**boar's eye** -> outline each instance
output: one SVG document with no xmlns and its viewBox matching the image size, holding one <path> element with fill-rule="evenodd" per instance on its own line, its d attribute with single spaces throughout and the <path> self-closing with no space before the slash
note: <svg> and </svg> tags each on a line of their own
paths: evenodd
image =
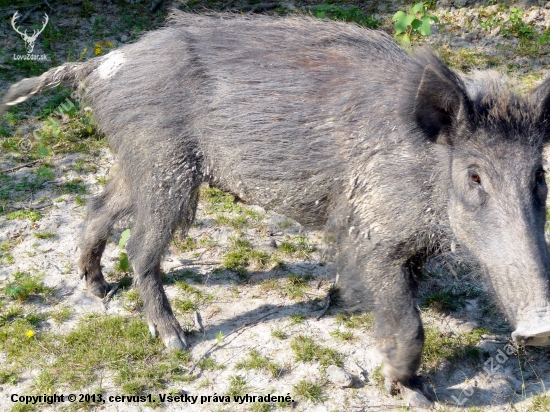
<svg viewBox="0 0 550 412">
<path fill-rule="evenodd" d="M 470 176 L 471 181 L 478 184 L 481 184 L 481 180 L 479 175 L 476 173 L 471 173 Z"/>
<path fill-rule="evenodd" d="M 537 170 L 535 173 L 535 177 L 537 182 L 540 183 L 543 181 L 544 177 L 544 170 Z"/>
</svg>

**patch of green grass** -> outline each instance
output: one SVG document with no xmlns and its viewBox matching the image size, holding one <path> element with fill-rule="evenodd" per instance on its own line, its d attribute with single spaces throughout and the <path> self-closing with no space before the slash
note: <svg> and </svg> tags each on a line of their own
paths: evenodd
<svg viewBox="0 0 550 412">
<path fill-rule="evenodd" d="M 349 331 L 342 331 L 338 329 L 337 329 L 331 332 L 330 331 L 330 335 L 336 339 L 342 341 L 347 341 L 349 342 L 354 340 L 354 337 L 353 332 Z"/>
<path fill-rule="evenodd" d="M 342 366 L 344 356 L 336 350 L 322 346 L 314 342 L 312 338 L 300 335 L 293 339 L 290 345 L 291 348 L 294 352 L 296 361 L 312 362 L 317 361 L 319 362 L 321 366 L 329 366 L 331 365 Z"/>
<path fill-rule="evenodd" d="M 274 278 L 269 278 L 271 279 L 265 279 L 260 285 L 260 289 L 264 292 L 276 291 L 280 290 L 280 285 L 279 280 Z"/>
<path fill-rule="evenodd" d="M 318 403 L 322 402 L 327 399 L 323 392 L 322 386 L 314 382 L 307 380 L 302 380 L 293 386 L 293 394 L 298 397 L 311 401 L 313 403 Z"/>
<path fill-rule="evenodd" d="M 250 266 L 261 268 L 265 267 L 270 261 L 270 255 L 265 251 L 254 249 L 249 241 L 245 238 L 241 236 L 233 236 L 229 238 L 230 246 L 228 250 L 222 257 L 222 264 L 224 268 L 232 270 L 240 274 L 245 275 L 246 273 L 246 268 Z"/>
<path fill-rule="evenodd" d="M 56 324 L 60 324 L 66 321 L 72 316 L 74 312 L 72 308 L 65 306 L 61 306 L 52 312 L 50 312 L 49 316 L 54 320 Z"/>
<path fill-rule="evenodd" d="M 218 363 L 214 359 L 209 356 L 204 358 L 198 363 L 199 367 L 204 370 L 221 370 L 226 369 L 226 365 Z"/>
<path fill-rule="evenodd" d="M 528 409 L 528 412 L 550 412 L 550 397 L 545 394 L 540 394 L 541 393 L 538 394 L 532 398 L 532 403 Z"/>
<path fill-rule="evenodd" d="M 4 264 L 9 265 L 13 264 L 15 261 L 13 255 L 10 253 L 13 248 L 16 244 L 16 242 L 12 240 L 5 240 L 7 241 L 0 242 L 0 264 Z"/>
<path fill-rule="evenodd" d="M 37 61 L 27 60 L 15 60 L 11 57 L 7 57 L 7 62 L 11 67 L 15 69 L 25 77 L 33 77 L 38 76 L 45 72 L 48 68 L 47 66 Z"/>
<path fill-rule="evenodd" d="M 251 411 L 254 412 L 268 412 L 272 410 L 272 408 L 270 404 L 268 403 L 262 403 L 256 402 L 251 405 Z"/>
<path fill-rule="evenodd" d="M 18 319 L 0 328 L 0 350 L 6 352 L 8 364 L 13 365 L 15 373 L 28 367 L 29 364 L 36 365 L 42 372 L 41 382 L 33 382 L 52 387 L 77 390 L 99 382 L 106 373 L 112 374 L 115 384 L 119 386 L 122 393 L 147 393 L 152 390 L 165 389 L 168 382 L 185 380 L 187 376 L 182 367 L 192 360 L 187 351 L 166 352 L 163 342 L 151 337 L 146 323 L 136 318 L 90 315 L 80 320 L 75 329 L 64 336 L 40 330 L 30 337 L 28 332 L 34 328 L 26 319 Z"/>
<path fill-rule="evenodd" d="M 305 295 L 305 291 L 308 287 L 307 281 L 312 277 L 308 275 L 302 276 L 294 274 L 290 274 L 287 278 L 281 290 L 281 292 L 291 299 L 295 300 L 303 298 Z"/>
<path fill-rule="evenodd" d="M 382 373 L 382 370 L 383 366 L 381 365 L 377 367 L 376 367 L 372 373 L 370 375 L 371 380 L 374 382 L 377 387 L 382 388 L 384 387 L 385 382 L 385 378 Z"/>
<path fill-rule="evenodd" d="M 194 250 L 197 246 L 197 242 L 192 238 L 188 236 L 183 240 L 181 240 L 176 236 L 173 241 L 174 245 L 181 251 L 190 251 Z"/>
<path fill-rule="evenodd" d="M 62 194 L 83 194 L 87 193 L 87 191 L 84 183 L 79 179 L 74 179 L 70 181 L 63 183 L 60 187 Z"/>
<path fill-rule="evenodd" d="M 503 63 L 499 56 L 490 55 L 486 54 L 466 48 L 451 49 L 444 47 L 439 50 L 439 54 L 446 64 L 453 68 L 466 72 L 476 69 L 482 70 L 501 66 Z"/>
<path fill-rule="evenodd" d="M 84 159 L 77 159 L 75 162 L 75 167 L 74 165 L 75 170 L 79 172 L 80 173 L 93 173 L 97 172 L 98 168 L 98 166 Z M 101 178 L 104 179 L 108 179 L 104 176 L 99 176 L 101 177 L 96 177 L 96 183 L 99 181 L 97 180 Z"/>
<path fill-rule="evenodd" d="M 228 377 L 229 383 L 229 387 L 225 395 L 227 395 L 233 398 L 235 396 L 244 396 L 247 392 L 247 387 L 246 380 L 242 376 L 238 375 L 233 375 Z"/>
<path fill-rule="evenodd" d="M 452 336 L 446 335 L 440 332 L 437 328 L 431 327 L 425 327 L 425 341 L 422 362 L 423 368 L 429 370 L 435 369 L 440 362 L 447 359 L 452 364 L 459 361 L 474 364 L 479 363 L 480 351 L 477 345 L 481 339 L 481 335 L 489 332 L 486 330 L 478 329 L 468 332 L 457 333 Z"/>
<path fill-rule="evenodd" d="M 462 307 L 460 301 L 460 297 L 451 291 L 436 291 L 428 294 L 423 298 L 423 302 L 421 306 L 425 308 L 429 308 L 437 311 L 446 313 L 456 311 Z"/>
<path fill-rule="evenodd" d="M 312 245 L 310 241 L 306 236 L 302 235 L 298 235 L 292 240 L 289 236 L 285 241 L 281 242 L 279 248 L 282 252 L 284 254 L 288 256 L 303 259 L 309 259 L 310 256 L 316 249 L 315 245 Z"/>
<path fill-rule="evenodd" d="M 172 301 L 172 308 L 178 313 L 183 314 L 193 312 L 197 310 L 197 306 L 191 299 L 187 298 L 177 298 Z"/>
<path fill-rule="evenodd" d="M 100 148 L 106 145 L 103 134 L 98 132 L 96 123 L 92 119 L 90 111 L 84 113 L 79 110 L 77 102 L 73 103 L 70 101 L 54 110 L 63 112 L 64 116 L 69 116 L 69 122 L 62 122 L 54 117 L 49 117 L 42 123 L 40 128 L 34 133 L 37 139 L 30 152 L 31 157 L 38 158 L 51 155 L 52 151 L 56 153 L 80 153 L 93 154 L 97 153 Z"/>
<path fill-rule="evenodd" d="M 191 285 L 183 280 L 179 280 L 174 282 L 174 284 L 178 290 L 182 292 L 186 296 L 192 299 L 193 302 L 198 303 L 203 303 L 212 301 L 214 296 L 212 294 L 206 293 L 196 287 Z"/>
<path fill-rule="evenodd" d="M 130 289 L 123 292 L 122 296 L 124 300 L 124 306 L 127 310 L 134 311 L 140 310 L 143 306 L 143 302 L 140 295 L 139 291 L 136 289 Z"/>
<path fill-rule="evenodd" d="M 294 313 L 290 315 L 290 320 L 292 325 L 303 323 L 306 318 L 305 315 L 296 313 Z"/>
<path fill-rule="evenodd" d="M 34 296 L 39 296 L 43 298 L 50 296 L 54 293 L 54 288 L 45 286 L 42 282 L 43 275 L 32 275 L 27 272 L 22 272 L 18 271 L 13 276 L 13 280 L 8 283 L 4 289 L 5 295 L 20 302 L 28 300 Z"/>
<path fill-rule="evenodd" d="M 356 6 L 350 6 L 346 8 L 332 4 L 323 3 L 319 5 L 315 6 L 314 16 L 321 19 L 328 18 L 333 20 L 337 20 L 356 23 L 362 26 L 374 29 L 381 25 L 380 21 L 372 16 L 366 14 Z"/>
<path fill-rule="evenodd" d="M 282 374 L 283 368 L 275 362 L 271 361 L 265 357 L 262 357 L 256 349 L 251 349 L 248 355 L 248 358 L 237 363 L 235 366 L 236 369 L 252 370 L 256 370 L 265 371 L 271 374 L 272 377 L 277 378 Z"/>
<path fill-rule="evenodd" d="M 287 338 L 288 336 L 284 331 L 283 329 L 277 328 L 278 329 L 274 329 L 271 333 L 271 336 L 275 337 L 276 339 L 283 340 Z"/>
<path fill-rule="evenodd" d="M 235 197 L 216 188 L 208 187 L 203 187 L 200 191 L 201 200 L 206 204 L 205 213 L 215 215 L 215 219 L 214 224 L 218 226 L 228 226 L 237 229 L 241 229 L 260 222 L 262 218 L 261 214 L 236 202 Z"/>
<path fill-rule="evenodd" d="M 27 219 L 31 221 L 31 222 L 35 222 L 39 220 L 43 217 L 41 213 L 39 211 L 33 210 L 17 210 L 19 211 L 10 212 L 6 217 L 7 220 L 23 219 Z"/>
<path fill-rule="evenodd" d="M 57 235 L 51 232 L 35 232 L 34 235 L 36 238 L 41 239 L 51 239 L 56 237 Z"/>
<path fill-rule="evenodd" d="M 78 206 L 84 206 L 86 203 L 86 199 L 82 196 L 80 194 L 75 197 L 75 204 Z"/>
<path fill-rule="evenodd" d="M 18 379 L 18 375 L 12 371 L 8 369 L 0 368 L 0 384 L 9 384 L 14 385 L 17 383 Z"/>
<path fill-rule="evenodd" d="M 335 317 L 337 323 L 346 327 L 350 329 L 360 329 L 369 331 L 373 330 L 374 322 L 374 312 L 367 312 L 360 314 L 352 314 L 338 313 Z"/>
</svg>

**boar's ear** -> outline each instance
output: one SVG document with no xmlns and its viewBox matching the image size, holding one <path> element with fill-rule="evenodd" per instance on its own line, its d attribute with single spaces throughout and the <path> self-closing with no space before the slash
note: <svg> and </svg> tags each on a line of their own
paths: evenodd
<svg viewBox="0 0 550 412">
<path fill-rule="evenodd" d="M 414 116 L 417 125 L 427 138 L 432 141 L 445 144 L 452 144 L 450 137 L 450 129 L 453 124 L 467 113 L 470 105 L 469 100 L 465 92 L 463 83 L 456 74 L 444 66 L 439 70 L 435 69 L 432 65 L 425 66 L 425 68 L 415 96 L 414 107 Z"/>
<path fill-rule="evenodd" d="M 547 79 L 540 85 L 531 93 L 530 98 L 539 109 L 539 121 L 543 123 L 546 127 L 547 131 L 547 136 L 546 140 L 550 140 L 550 78 Z"/>
</svg>

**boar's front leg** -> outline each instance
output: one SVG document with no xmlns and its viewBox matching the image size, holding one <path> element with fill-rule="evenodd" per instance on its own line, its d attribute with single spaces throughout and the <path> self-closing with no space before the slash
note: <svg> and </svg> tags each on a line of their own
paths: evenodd
<svg viewBox="0 0 550 412">
<path fill-rule="evenodd" d="M 372 280 L 376 283 L 373 287 L 375 307 L 375 324 L 376 336 L 379 348 L 385 359 L 383 373 L 389 384 L 393 381 L 398 381 L 404 384 L 408 383 L 420 366 L 424 340 L 424 333 L 419 312 L 416 306 L 415 296 L 416 282 L 412 274 L 410 261 L 403 264 L 387 259 L 370 269 Z"/>
</svg>

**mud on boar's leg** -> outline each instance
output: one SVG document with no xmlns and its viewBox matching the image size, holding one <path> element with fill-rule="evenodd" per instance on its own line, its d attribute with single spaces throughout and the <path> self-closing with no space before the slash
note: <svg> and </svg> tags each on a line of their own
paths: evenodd
<svg viewBox="0 0 550 412">
<path fill-rule="evenodd" d="M 117 221 L 131 212 L 131 203 L 128 189 L 121 176 L 117 175 L 114 180 L 108 183 L 103 193 L 92 199 L 88 206 L 87 217 L 87 224 L 84 239 L 81 247 L 82 251 L 78 263 L 78 267 L 81 275 L 81 279 L 85 278 L 87 287 L 90 292 L 96 296 L 103 298 L 109 290 L 109 285 L 105 280 L 102 273 L 100 263 L 101 257 L 105 248 L 106 242 L 112 228 Z"/>
</svg>

